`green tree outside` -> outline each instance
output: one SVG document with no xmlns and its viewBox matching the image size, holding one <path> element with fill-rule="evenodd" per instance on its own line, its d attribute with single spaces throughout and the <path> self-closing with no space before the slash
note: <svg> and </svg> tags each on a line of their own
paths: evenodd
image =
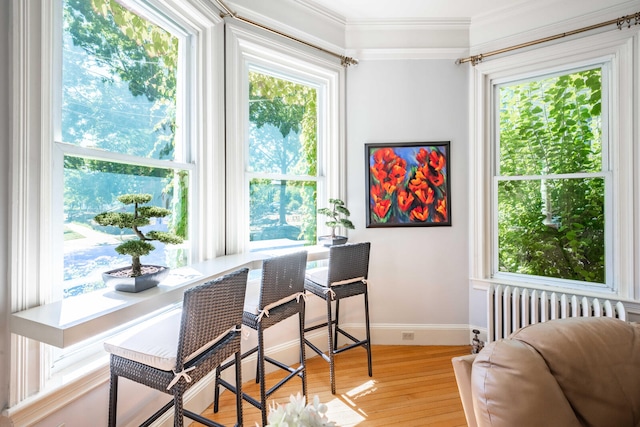
<svg viewBox="0 0 640 427">
<path fill-rule="evenodd" d="M 598 283 L 605 282 L 605 190 L 602 149 L 602 75 L 600 68 L 500 87 L 498 201 L 498 241 L 499 271 Z"/>
<path fill-rule="evenodd" d="M 261 173 L 316 176 L 317 170 L 317 88 L 253 71 L 249 75 L 249 122 L 254 126 L 249 146 L 250 170 Z M 268 213 L 270 205 L 277 204 L 277 221 L 274 225 L 282 227 L 287 225 L 287 214 L 295 213 L 301 217 L 301 229 L 297 239 L 305 241 L 309 244 L 316 244 L 316 208 L 317 188 L 315 183 L 307 180 L 278 180 L 276 185 L 272 179 L 253 179 L 251 183 L 250 204 L 252 222 L 260 221 Z M 277 129 L 278 136 L 272 129 Z"/>
</svg>

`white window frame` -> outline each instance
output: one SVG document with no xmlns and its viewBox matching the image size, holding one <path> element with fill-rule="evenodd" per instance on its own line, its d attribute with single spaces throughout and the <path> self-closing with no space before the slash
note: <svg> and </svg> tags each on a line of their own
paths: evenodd
<svg viewBox="0 0 640 427">
<path fill-rule="evenodd" d="M 54 136 L 52 154 L 53 159 L 52 182 L 54 187 L 52 194 L 64 194 L 64 157 L 68 155 L 83 158 L 90 158 L 105 162 L 111 162 L 148 167 L 155 167 L 189 172 L 189 181 L 188 190 L 190 199 L 197 199 L 197 194 L 193 193 L 191 182 L 197 169 L 192 147 L 196 133 L 191 130 L 195 124 L 190 118 L 194 95 L 190 75 L 184 71 L 194 67 L 187 66 L 194 63 L 191 57 L 193 53 L 189 46 L 195 43 L 192 36 L 161 12 L 152 8 L 150 4 L 136 3 L 129 1 L 121 3 L 135 13 L 167 31 L 180 40 L 177 66 L 176 117 L 176 146 L 174 159 L 170 160 L 148 158 L 84 147 L 62 141 L 61 116 L 62 107 L 61 90 L 56 89 L 53 101 L 53 114 L 56 120 L 52 123 Z M 53 286 L 47 301 L 62 299 L 63 255 L 63 242 L 53 238 L 52 243 L 53 264 L 56 269 L 53 273 L 54 280 L 60 286 Z M 56 44 L 54 48 L 55 67 L 53 73 L 55 77 L 54 88 L 62 87 L 61 49 L 56 46 L 62 35 L 62 25 L 57 24 L 54 29 Z M 63 200 L 59 198 L 52 198 L 53 207 L 51 220 L 52 228 L 52 236 L 61 236 L 63 232 L 63 223 L 60 219 L 64 211 Z M 56 10 L 54 20 L 61 20 L 61 2 L 55 1 Z M 189 227 L 190 234 L 187 238 L 187 244 L 191 245 L 193 239 L 198 239 L 198 235 Z M 189 209 L 188 223 L 192 221 L 191 209 Z"/>
<path fill-rule="evenodd" d="M 272 71 L 280 75 L 294 77 L 298 81 L 311 83 L 318 88 L 318 174 L 317 178 L 318 186 L 317 199 L 319 208 L 328 197 L 343 198 L 345 193 L 345 144 L 343 119 L 344 103 L 344 67 L 333 58 L 325 58 L 303 47 L 255 30 L 241 23 L 228 23 L 226 28 L 227 102 L 227 201 L 227 253 L 231 254 L 249 251 L 249 187 L 245 173 L 248 162 L 249 121 L 248 115 L 248 71 L 254 67 Z M 318 235 L 326 231 L 318 220 Z"/>
<path fill-rule="evenodd" d="M 53 267 L 52 258 L 57 235 L 50 218 L 61 202 L 54 202 L 59 187 L 53 188 L 54 170 L 61 170 L 61 166 L 53 163 L 63 158 L 54 152 L 52 142 L 55 138 L 55 94 L 61 82 L 56 72 L 61 44 L 55 36 L 56 31 L 61 31 L 61 3 L 12 0 L 12 71 L 12 169 L 10 247 L 11 312 L 19 311 L 49 302 Z M 224 23 L 215 8 L 197 0 L 146 0 L 149 9 L 171 16 L 171 20 L 191 34 L 194 41 L 187 46 L 187 54 L 193 61 L 187 79 L 192 86 L 188 88 L 195 96 L 181 109 L 191 123 L 189 137 L 195 141 L 191 158 L 200 162 L 191 178 L 194 201 L 191 207 L 190 226 L 198 231 L 192 247 L 192 262 L 224 255 L 224 202 L 225 196 L 223 84 L 224 79 L 223 60 Z M 70 387 L 71 391 L 53 405 L 39 405 L 29 397 L 46 389 L 49 374 L 47 346 L 31 339 L 13 334 L 11 338 L 11 363 L 9 404 L 13 414 L 23 412 L 25 417 L 43 416 L 27 408 L 34 404 L 46 412 L 53 411 L 96 386 L 96 374 L 86 375 L 79 381 L 76 376 L 73 384 L 58 384 L 54 387 Z"/>
<path fill-rule="evenodd" d="M 634 122 L 633 101 L 628 95 L 634 92 L 633 68 L 638 59 L 634 55 L 633 43 L 638 31 L 612 31 L 513 54 L 502 58 L 489 60 L 474 67 L 471 73 L 471 135 L 469 196 L 470 200 L 470 281 L 475 289 L 487 289 L 490 283 L 514 284 L 536 288 L 579 289 L 585 294 L 614 294 L 621 298 L 633 298 L 635 285 L 634 262 L 639 255 L 634 250 L 635 236 L 629 231 L 634 229 L 634 208 L 639 200 L 633 194 L 633 173 L 634 155 L 633 146 Z M 609 141 L 609 163 L 611 170 L 611 189 L 605 196 L 607 223 L 611 235 L 607 271 L 609 281 L 606 288 L 565 281 L 510 274 L 497 274 L 497 215 L 496 186 L 494 181 L 496 126 L 493 111 L 494 87 L 496 83 L 550 73 L 597 63 L 608 63 L 611 85 L 609 89 L 609 125 L 602 142 Z M 603 104 L 603 115 L 607 113 Z"/>
<path fill-rule="evenodd" d="M 493 173 L 492 196 L 492 208 L 493 212 L 492 227 L 492 276 L 498 280 L 515 281 L 527 281 L 540 284 L 551 283 L 556 284 L 560 287 L 609 291 L 614 290 L 613 275 L 610 267 L 613 265 L 612 247 L 613 243 L 612 234 L 612 218 L 606 213 L 605 217 L 605 283 L 591 283 L 557 278 L 536 276 L 510 272 L 499 272 L 498 207 L 498 187 L 500 181 L 515 181 L 532 177 L 523 177 L 505 176 L 500 173 L 499 167 L 500 157 L 499 148 L 500 144 L 499 115 L 500 102 L 499 97 L 499 87 L 504 84 L 517 84 L 521 82 L 548 78 L 555 76 L 568 74 L 599 67 L 602 71 L 602 155 L 601 168 L 598 172 L 537 175 L 537 179 L 552 179 L 565 178 L 569 179 L 586 178 L 600 178 L 604 180 L 605 194 L 604 206 L 607 213 L 612 203 L 612 167 L 609 152 L 611 146 L 608 133 L 610 114 L 609 102 L 610 82 L 610 62 L 608 57 L 605 61 L 596 61 L 585 66 L 576 67 L 571 64 L 562 68 L 550 70 L 545 69 L 543 73 L 536 73 L 523 78 L 511 76 L 507 79 L 492 79 L 492 92 L 491 96 L 493 129 L 491 133 L 493 137 L 492 150 L 493 156 L 492 169 Z"/>
</svg>

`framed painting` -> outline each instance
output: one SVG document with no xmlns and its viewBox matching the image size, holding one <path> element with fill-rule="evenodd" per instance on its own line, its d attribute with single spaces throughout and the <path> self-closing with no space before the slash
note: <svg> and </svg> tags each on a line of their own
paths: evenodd
<svg viewBox="0 0 640 427">
<path fill-rule="evenodd" d="M 451 226 L 450 179 L 450 141 L 443 142 L 375 143 L 365 143 L 367 199 L 367 210 L 366 227 L 443 226 Z"/>
</svg>

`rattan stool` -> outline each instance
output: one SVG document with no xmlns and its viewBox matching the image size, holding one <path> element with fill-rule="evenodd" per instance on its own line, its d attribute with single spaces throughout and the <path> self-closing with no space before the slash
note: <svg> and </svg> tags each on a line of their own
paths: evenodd
<svg viewBox="0 0 640 427">
<path fill-rule="evenodd" d="M 292 378 L 300 377 L 302 381 L 302 394 L 306 397 L 306 381 L 304 331 L 304 315 L 305 311 L 304 290 L 304 283 L 307 255 L 306 250 L 294 253 L 267 259 L 262 264 L 262 277 L 260 281 L 249 281 L 243 316 L 243 325 L 257 331 L 257 346 L 243 353 L 241 359 L 257 352 L 257 365 L 256 380 L 260 385 L 260 400 L 241 392 L 245 400 L 261 410 L 263 426 L 267 424 L 267 401 L 271 394 Z M 300 364 L 296 369 L 265 355 L 264 347 L 264 330 L 296 314 L 299 319 Z M 288 372 L 287 376 L 273 386 L 267 389 L 265 382 L 265 361 Z M 214 401 L 214 412 L 218 412 L 219 387 L 222 386 L 238 395 L 238 391 L 233 386 L 220 377 L 221 371 L 239 362 L 235 360 L 225 364 L 217 371 Z"/>
<path fill-rule="evenodd" d="M 118 378 L 123 377 L 171 395 L 173 399 L 140 425 L 149 426 L 171 407 L 175 407 L 174 426 L 183 426 L 185 416 L 208 426 L 222 425 L 183 408 L 183 393 L 234 354 L 235 360 L 240 361 L 241 350 L 240 346 L 242 315 L 247 283 L 248 269 L 244 268 L 212 281 L 185 291 L 182 308 L 162 317 L 159 321 L 134 334 L 124 333 L 104 343 L 105 348 L 110 354 L 110 379 L 109 426 L 115 427 L 116 421 Z M 238 397 L 236 404 L 238 426 L 242 424 L 242 400 Z M 236 369 L 236 384 L 241 388 L 241 369 Z"/>
<path fill-rule="evenodd" d="M 305 328 L 305 333 L 324 327 L 328 327 L 328 339 L 329 349 L 327 354 L 305 338 L 306 344 L 330 364 L 330 379 L 332 395 L 336 392 L 334 359 L 335 355 L 356 347 L 363 347 L 367 350 L 368 366 L 368 376 L 372 377 L 372 364 L 371 355 L 367 281 L 370 249 L 370 242 L 330 246 L 328 266 L 309 270 L 306 274 L 305 285 L 305 290 L 325 300 L 327 309 L 327 322 Z M 364 295 L 365 326 L 366 338 L 361 340 L 341 329 L 339 323 L 339 300 L 358 295 Z M 339 333 L 349 339 L 351 343 L 343 347 L 338 348 L 338 339 Z M 335 319 L 332 315 L 332 304 L 335 300 Z"/>
</svg>

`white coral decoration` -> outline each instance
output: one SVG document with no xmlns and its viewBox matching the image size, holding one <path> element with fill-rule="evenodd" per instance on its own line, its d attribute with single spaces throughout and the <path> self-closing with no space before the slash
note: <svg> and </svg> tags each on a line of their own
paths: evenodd
<svg viewBox="0 0 640 427">
<path fill-rule="evenodd" d="M 325 404 L 321 404 L 318 396 L 314 396 L 313 402 L 305 406 L 305 399 L 299 392 L 296 396 L 291 395 L 289 403 L 285 406 L 278 404 L 271 405 L 268 417 L 268 423 L 267 427 L 338 427 L 335 423 L 327 419 L 326 413 L 328 408 Z"/>
</svg>

